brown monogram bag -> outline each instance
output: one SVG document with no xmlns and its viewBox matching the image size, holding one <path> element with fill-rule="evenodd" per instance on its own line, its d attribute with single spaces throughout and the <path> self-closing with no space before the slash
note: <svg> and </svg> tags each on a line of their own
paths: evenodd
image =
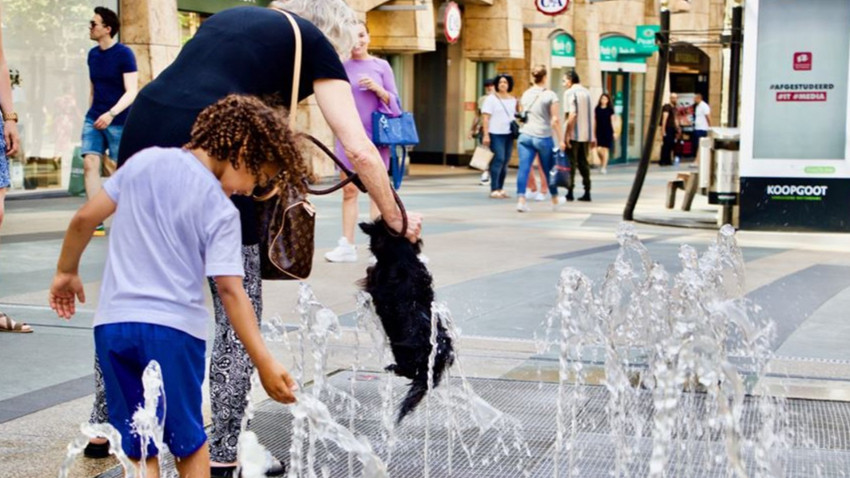
<svg viewBox="0 0 850 478">
<path fill-rule="evenodd" d="M 258 230 L 260 240 L 261 278 L 267 280 L 304 280 L 310 275 L 313 263 L 315 220 L 316 209 L 304 194 L 299 193 L 297 189 L 285 185 L 275 187 L 265 194 L 255 195 Z M 336 191 L 352 181 L 363 193 L 367 192 L 357 175 L 346 168 L 344 164 L 323 144 L 311 135 L 301 134 L 332 159 L 346 175 L 346 179 L 326 189 L 310 189 L 307 179 L 303 179 L 309 194 L 324 195 Z M 289 19 L 295 33 L 295 60 L 289 116 L 289 127 L 295 126 L 298 88 L 300 78 L 301 56 L 301 40 L 300 31 L 293 17 L 286 12 L 278 10 Z M 403 217 L 403 231 L 407 230 L 407 220 L 404 208 L 399 196 L 392 190 Z"/>
</svg>

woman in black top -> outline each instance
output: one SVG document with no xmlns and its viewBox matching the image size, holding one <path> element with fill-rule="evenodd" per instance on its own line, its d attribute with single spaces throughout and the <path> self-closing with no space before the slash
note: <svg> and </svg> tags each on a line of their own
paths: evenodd
<svg viewBox="0 0 850 478">
<path fill-rule="evenodd" d="M 607 174 L 607 168 L 610 152 L 614 144 L 614 134 L 613 121 L 614 111 L 611 102 L 610 97 L 607 93 L 603 93 L 600 97 L 599 101 L 595 109 L 595 120 L 597 147 L 597 155 L 600 157 L 601 167 L 600 173 Z"/>
<path fill-rule="evenodd" d="M 293 87 L 297 87 L 299 101 L 315 93 L 318 106 L 388 224 L 397 230 L 402 229 L 402 217 L 395 203 L 381 157 L 360 123 L 348 119 L 359 117 L 339 54 L 348 55 L 354 43 L 353 28 L 357 20 L 355 13 L 341 0 L 285 0 L 272 2 L 269 8 L 239 7 L 220 12 L 207 19 L 181 51 L 176 60 L 153 81 L 140 91 L 125 125 L 120 149 L 119 166 L 140 150 L 151 146 L 180 147 L 188 141 L 195 118 L 202 109 L 228 94 L 273 95 L 289 100 Z M 210 385 L 213 425 L 210 437 L 212 476 L 231 476 L 236 464 L 236 446 L 253 367 L 242 345 L 237 340 L 213 285 L 216 326 L 210 369 Z M 244 283 L 259 320 L 262 312 L 258 246 L 253 199 L 248 197 L 231 196 L 241 215 L 245 272 Z M 278 9 L 294 13 L 302 38 L 302 57 L 300 85 L 292 85 L 294 57 L 294 32 L 288 19 Z M 421 215 L 408 212 L 408 228 L 404 234 L 413 242 L 421 232 Z M 267 476 L 283 474 L 284 468 L 278 464 Z M 96 410 L 103 406 L 96 401 Z"/>
</svg>

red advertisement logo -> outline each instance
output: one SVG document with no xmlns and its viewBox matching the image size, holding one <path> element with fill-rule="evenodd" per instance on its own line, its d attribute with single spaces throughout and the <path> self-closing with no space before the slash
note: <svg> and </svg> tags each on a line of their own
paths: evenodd
<svg viewBox="0 0 850 478">
<path fill-rule="evenodd" d="M 793 58 L 793 69 L 796 71 L 808 71 L 812 69 L 812 52 L 795 52 Z"/>
</svg>

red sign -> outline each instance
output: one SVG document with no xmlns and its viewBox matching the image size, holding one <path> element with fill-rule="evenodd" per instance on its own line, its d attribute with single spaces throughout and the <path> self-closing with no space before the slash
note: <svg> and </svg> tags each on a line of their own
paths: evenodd
<svg viewBox="0 0 850 478">
<path fill-rule="evenodd" d="M 812 69 L 812 52 L 795 52 L 793 59 L 793 69 L 796 71 L 808 71 Z"/>
<path fill-rule="evenodd" d="M 781 102 L 822 102 L 827 101 L 827 91 L 809 91 L 807 92 L 777 92 L 776 97 L 776 101 Z"/>
<path fill-rule="evenodd" d="M 535 0 L 535 5 L 538 11 L 546 15 L 554 16 L 565 12 L 569 6 L 569 0 Z"/>
<path fill-rule="evenodd" d="M 456 3 L 451 1 L 445 5 L 444 20 L 443 24 L 446 38 L 449 43 L 455 43 L 460 37 L 462 26 L 462 18 L 460 9 Z"/>
</svg>

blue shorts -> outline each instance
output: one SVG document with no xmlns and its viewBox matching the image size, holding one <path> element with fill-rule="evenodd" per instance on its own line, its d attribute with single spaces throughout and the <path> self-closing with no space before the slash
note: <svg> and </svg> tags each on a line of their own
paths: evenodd
<svg viewBox="0 0 850 478">
<path fill-rule="evenodd" d="M 111 125 L 103 130 L 99 130 L 94 127 L 94 121 L 86 116 L 82 131 L 82 136 L 81 153 L 83 156 L 93 154 L 103 157 L 108 150 L 109 156 L 115 160 L 118 158 L 119 147 L 124 125 Z"/>
<path fill-rule="evenodd" d="M 0 120 L 0 189 L 8 188 L 10 184 L 9 161 L 6 155 L 6 146 L 3 122 Z"/>
<path fill-rule="evenodd" d="M 184 332 L 165 326 L 142 323 L 117 323 L 95 326 L 94 331 L 96 351 L 103 374 L 110 424 L 120 432 L 122 439 L 122 447 L 127 456 L 134 459 L 141 459 L 141 446 L 139 437 L 132 432 L 132 415 L 139 407 L 144 405 L 144 394 L 142 376 L 144 369 L 151 360 L 156 360 L 161 366 L 166 403 L 160 402 L 158 413 L 160 420 L 165 413 L 164 440 L 172 454 L 179 458 L 185 458 L 204 446 L 207 439 L 203 426 L 202 405 L 202 384 L 204 377 L 205 355 L 205 342 Z M 149 443 L 147 457 L 157 456 L 158 451 Z"/>
</svg>

